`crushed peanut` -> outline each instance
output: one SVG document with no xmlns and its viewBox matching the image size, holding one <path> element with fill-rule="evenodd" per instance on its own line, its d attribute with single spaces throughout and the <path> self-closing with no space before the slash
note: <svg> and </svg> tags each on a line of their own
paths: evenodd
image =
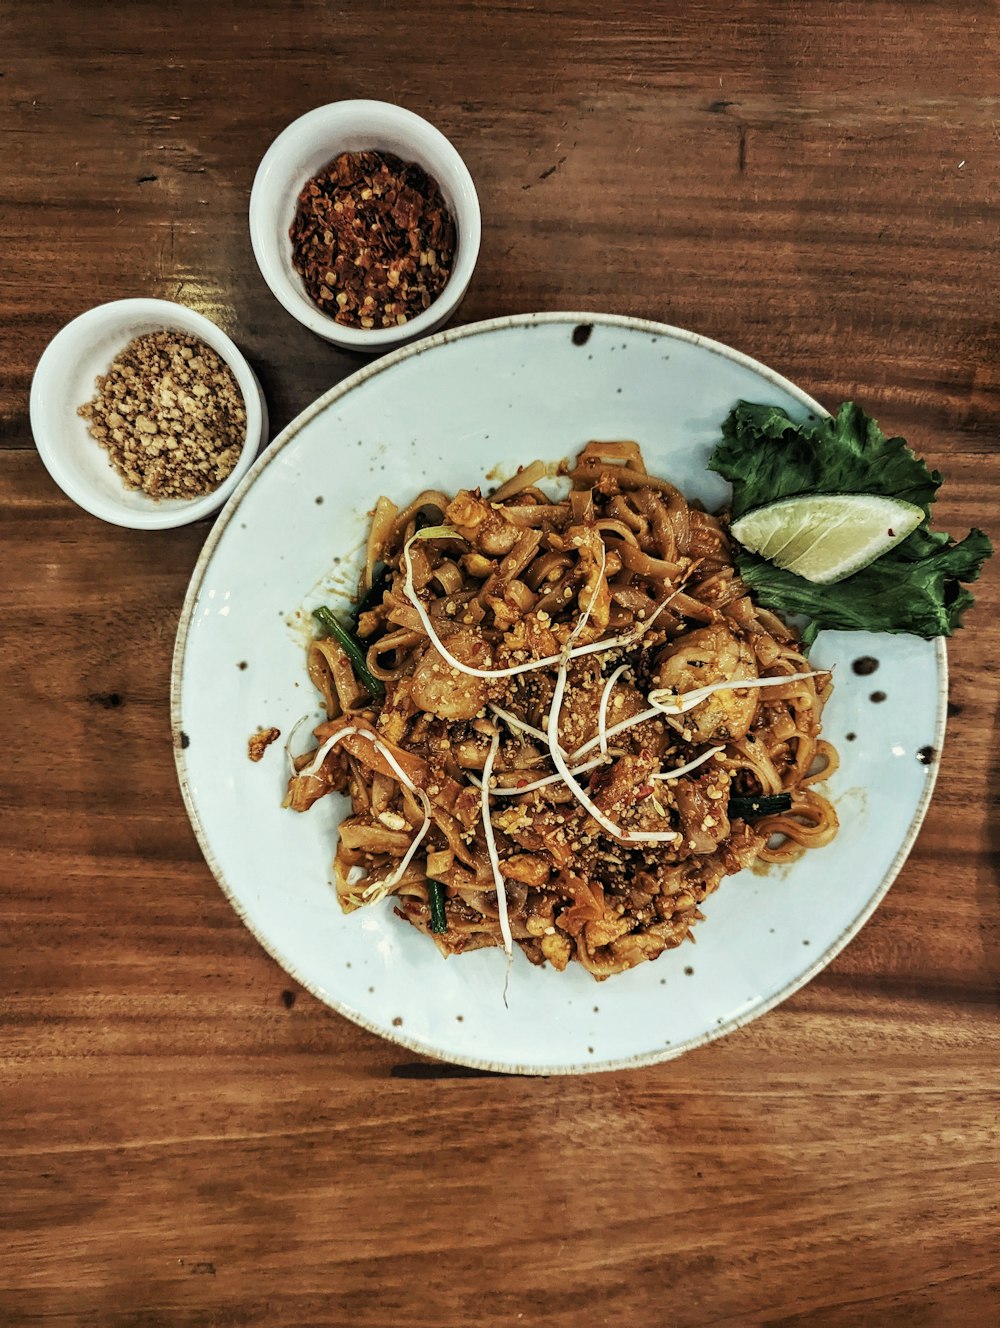
<svg viewBox="0 0 1000 1328">
<path fill-rule="evenodd" d="M 280 730 L 274 727 L 259 730 L 248 739 L 248 756 L 251 761 L 258 762 L 262 759 L 268 746 L 280 737 Z"/>
<path fill-rule="evenodd" d="M 87 420 L 90 434 L 106 449 L 110 461 L 128 487 L 157 498 L 190 498 L 213 492 L 234 469 L 246 439 L 247 418 L 244 400 L 230 368 L 215 351 L 194 336 L 166 330 L 135 338 L 113 361 L 106 374 L 97 377 L 95 398 L 78 408 L 78 414 Z"/>
</svg>

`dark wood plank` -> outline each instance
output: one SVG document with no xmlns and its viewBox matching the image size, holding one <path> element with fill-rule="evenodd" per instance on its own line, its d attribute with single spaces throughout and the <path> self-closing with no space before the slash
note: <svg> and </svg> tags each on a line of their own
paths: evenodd
<svg viewBox="0 0 1000 1328">
<path fill-rule="evenodd" d="M 103 1328 L 551 1325 L 976 1325 L 996 1322 L 1000 940 L 997 702 L 1000 590 L 990 568 L 970 627 L 950 644 L 952 715 L 935 798 L 914 853 L 875 918 L 824 973 L 783 1007 L 725 1041 L 644 1072 L 568 1080 L 484 1076 L 431 1065 L 333 1016 L 281 972 L 237 920 L 200 857 L 176 787 L 167 715 L 170 656 L 180 603 L 207 526 L 144 536 L 91 521 L 60 495 L 34 453 L 26 412 L 30 373 L 62 322 L 99 300 L 149 293 L 192 303 L 230 330 L 260 370 L 277 427 L 359 364 L 301 330 L 271 299 L 250 253 L 245 207 L 256 164 L 273 135 L 303 110 L 341 96 L 370 95 L 411 104 L 453 136 L 477 177 L 484 209 L 484 248 L 462 320 L 533 309 L 612 309 L 687 325 L 757 355 L 830 404 L 853 395 L 948 474 L 940 524 L 1000 533 L 997 171 L 1000 166 L 997 8 L 991 3 L 705 3 L 677 8 L 632 3 L 616 18 L 589 0 L 538 7 L 471 3 L 131 5 L 112 10 L 71 1 L 8 8 L 0 54 L 0 218 L 5 241 L 0 297 L 0 694 L 4 699 L 0 800 L 0 1141 L 0 1323 Z"/>
</svg>

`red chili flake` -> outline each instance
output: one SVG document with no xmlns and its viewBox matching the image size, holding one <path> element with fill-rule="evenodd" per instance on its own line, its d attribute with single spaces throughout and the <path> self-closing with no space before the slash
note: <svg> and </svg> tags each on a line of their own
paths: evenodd
<svg viewBox="0 0 1000 1328">
<path fill-rule="evenodd" d="M 516 787 L 520 789 L 527 787 L 527 786 L 530 781 L 523 779 L 519 779 L 516 784 Z"/>
<path fill-rule="evenodd" d="M 645 783 L 636 790 L 635 799 L 637 801 L 649 796 L 654 792 L 654 786 L 650 783 Z"/>
<path fill-rule="evenodd" d="M 429 307 L 449 279 L 456 242 L 455 226 L 436 181 L 415 163 L 407 163 L 387 152 L 342 153 L 302 188 L 290 233 L 293 263 L 313 301 L 341 325 L 367 329 L 402 325 Z"/>
<path fill-rule="evenodd" d="M 888 536 L 890 537 L 894 537 L 894 533 L 893 529 L 889 528 L 887 531 Z"/>
</svg>

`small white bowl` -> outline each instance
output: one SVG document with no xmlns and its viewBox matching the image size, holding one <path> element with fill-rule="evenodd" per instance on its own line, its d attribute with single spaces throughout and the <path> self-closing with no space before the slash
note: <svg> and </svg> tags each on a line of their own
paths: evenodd
<svg viewBox="0 0 1000 1328">
<path fill-rule="evenodd" d="M 218 510 L 235 490 L 267 439 L 268 415 L 262 391 L 252 368 L 230 338 L 213 322 L 188 307 L 168 301 L 140 298 L 112 302 L 93 308 L 70 322 L 53 338 L 40 359 L 33 378 L 30 397 L 30 420 L 38 452 L 53 479 L 71 499 L 91 514 L 115 525 L 138 529 L 166 529 L 203 519 Z M 155 499 L 141 491 L 128 488 L 101 445 L 90 435 L 87 422 L 77 409 L 94 398 L 96 377 L 107 372 L 114 358 L 136 337 L 166 329 L 196 336 L 214 350 L 229 366 L 241 391 L 247 415 L 247 433 L 240 459 L 231 474 L 213 491 L 200 497 Z"/>
<path fill-rule="evenodd" d="M 467 289 L 477 261 L 481 238 L 481 213 L 475 186 L 465 163 L 448 139 L 426 120 L 400 106 L 372 100 L 347 100 L 320 107 L 298 118 L 277 137 L 261 161 L 252 187 L 249 216 L 252 246 L 263 277 L 283 307 L 314 333 L 343 348 L 360 353 L 378 353 L 411 342 L 438 329 L 454 314 Z M 401 326 L 366 330 L 343 326 L 322 311 L 307 294 L 303 282 L 293 266 L 289 232 L 295 217 L 298 196 L 304 185 L 338 155 L 344 152 L 383 151 L 419 165 L 436 181 L 455 222 L 457 241 L 450 278 L 430 307 Z"/>
</svg>

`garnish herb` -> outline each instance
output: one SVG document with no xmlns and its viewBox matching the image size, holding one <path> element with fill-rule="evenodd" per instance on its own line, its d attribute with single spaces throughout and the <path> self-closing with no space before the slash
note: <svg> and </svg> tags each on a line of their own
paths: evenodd
<svg viewBox="0 0 1000 1328">
<path fill-rule="evenodd" d="M 754 797 L 735 795 L 730 797 L 728 805 L 728 814 L 730 818 L 738 818 L 749 820 L 790 810 L 792 801 L 790 793 L 779 793 L 771 795 L 762 795 Z"/>
<path fill-rule="evenodd" d="M 430 931 L 437 933 L 444 933 L 448 927 L 445 908 L 445 887 L 439 881 L 429 878 L 427 882 L 430 908 Z"/>
<path fill-rule="evenodd" d="M 349 612 L 352 628 L 356 630 L 361 615 L 366 612 L 381 605 L 385 591 L 390 588 L 392 575 L 391 570 L 387 564 L 379 562 L 375 566 L 371 585 L 358 602 L 352 605 Z"/>
<path fill-rule="evenodd" d="M 808 647 L 822 628 L 910 633 L 927 638 L 952 634 L 974 601 L 962 584 L 975 581 L 993 548 L 985 533 L 975 528 L 959 543 L 945 532 L 930 530 L 930 510 L 943 477 L 917 458 L 902 438 L 887 438 L 875 422 L 851 402 L 843 403 L 835 417 L 796 423 L 779 407 L 740 401 L 723 425 L 724 440 L 714 451 L 708 465 L 733 485 L 732 513 L 734 517 L 783 498 L 816 493 L 865 493 L 895 497 L 922 507 L 926 518 L 907 539 L 862 570 L 834 584 L 820 585 L 778 568 L 760 556 L 742 550 L 737 557 L 739 573 L 762 605 L 789 614 L 809 617 L 802 637 Z"/>
<path fill-rule="evenodd" d="M 366 653 L 359 641 L 344 627 L 328 607 L 322 606 L 313 611 L 313 615 L 330 637 L 334 638 L 348 657 L 359 680 L 375 699 L 382 699 L 385 694 L 384 684 L 371 673 L 367 666 Z"/>
</svg>

